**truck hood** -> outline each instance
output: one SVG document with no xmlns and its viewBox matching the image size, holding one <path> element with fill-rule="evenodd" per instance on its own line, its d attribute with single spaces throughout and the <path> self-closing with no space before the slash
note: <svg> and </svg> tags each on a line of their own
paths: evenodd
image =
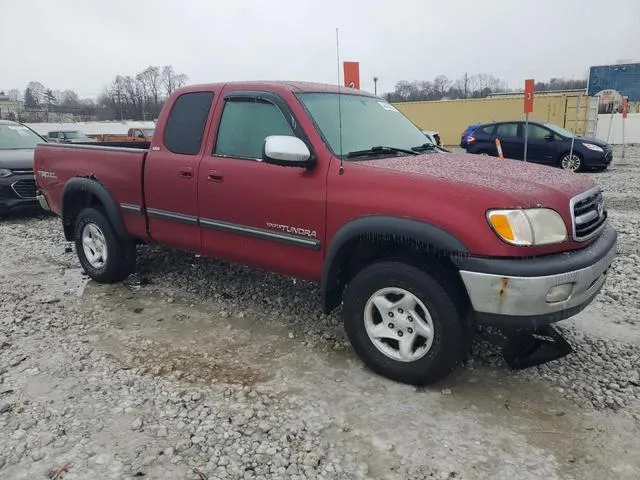
<svg viewBox="0 0 640 480">
<path fill-rule="evenodd" d="M 487 189 L 506 194 L 525 205 L 537 204 L 551 196 L 557 198 L 559 194 L 565 199 L 587 190 L 596 184 L 584 175 L 566 171 L 551 167 L 521 161 L 461 153 L 432 153 L 422 155 L 378 159 L 359 162 L 373 168 L 388 169 L 396 172 L 435 178 L 463 185 Z"/>
<path fill-rule="evenodd" d="M 18 150 L 0 150 L 0 168 L 16 170 L 26 170 L 33 169 L 34 155 L 34 149 L 20 149 Z"/>
</svg>

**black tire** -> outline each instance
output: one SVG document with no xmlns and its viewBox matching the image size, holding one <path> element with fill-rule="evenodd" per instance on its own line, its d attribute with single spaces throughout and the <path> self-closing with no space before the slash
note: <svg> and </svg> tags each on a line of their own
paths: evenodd
<svg viewBox="0 0 640 480">
<path fill-rule="evenodd" d="M 578 167 L 574 170 L 566 168 L 563 167 L 563 163 L 565 159 L 570 157 L 570 152 L 564 152 L 560 157 L 558 161 L 558 168 L 568 171 L 580 172 L 584 170 L 584 164 L 582 156 L 578 153 L 577 152 L 573 152 L 573 156 L 576 157 L 579 163 Z"/>
<path fill-rule="evenodd" d="M 82 210 L 77 217 L 74 232 L 75 246 L 77 255 L 82 266 L 89 277 L 99 283 L 114 283 L 124 280 L 136 269 L 136 247 L 134 241 L 126 241 L 118 236 L 103 211 L 90 207 Z M 84 251 L 82 238 L 84 229 L 91 224 L 97 226 L 104 236 L 107 253 L 107 259 L 101 267 L 94 267 L 87 258 Z"/>
<path fill-rule="evenodd" d="M 343 310 L 343 319 L 347 335 L 356 353 L 373 372 L 395 381 L 413 385 L 426 385 L 434 383 L 450 374 L 468 354 L 474 335 L 469 310 L 454 289 L 439 281 L 432 275 L 411 265 L 397 261 L 383 261 L 364 268 L 352 279 L 345 292 Z M 422 302 L 431 316 L 434 334 L 431 347 L 423 357 L 411 362 L 396 360 L 388 356 L 376 347 L 368 335 L 365 325 L 365 308 L 370 297 L 376 292 L 385 287 L 401 288 L 410 292 Z"/>
</svg>

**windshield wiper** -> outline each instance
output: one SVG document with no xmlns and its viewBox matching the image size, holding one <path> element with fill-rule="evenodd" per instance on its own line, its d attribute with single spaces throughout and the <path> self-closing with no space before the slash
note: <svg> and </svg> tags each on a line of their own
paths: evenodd
<svg viewBox="0 0 640 480">
<path fill-rule="evenodd" d="M 417 155 L 416 151 L 387 146 L 374 146 L 369 149 L 349 152 L 346 157 L 350 158 L 364 156 L 374 155 L 390 153 L 404 153 L 412 155 Z"/>
<path fill-rule="evenodd" d="M 437 149 L 437 146 L 431 143 L 424 143 L 424 144 L 414 147 L 410 148 L 415 152 L 419 152 L 435 150 Z"/>
</svg>

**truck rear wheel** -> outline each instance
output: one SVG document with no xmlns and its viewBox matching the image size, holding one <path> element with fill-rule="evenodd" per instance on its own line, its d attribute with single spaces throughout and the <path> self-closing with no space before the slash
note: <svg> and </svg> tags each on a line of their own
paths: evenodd
<svg viewBox="0 0 640 480">
<path fill-rule="evenodd" d="M 449 291 L 431 275 L 416 267 L 398 261 L 385 261 L 363 268 L 353 279 L 346 289 L 343 308 L 343 318 L 347 335 L 356 353 L 372 371 L 393 380 L 414 385 L 427 385 L 442 379 L 455 369 L 468 353 L 473 335 L 465 316 L 456 306 L 456 295 Z"/>
<path fill-rule="evenodd" d="M 95 208 L 90 207 L 82 210 L 77 217 L 75 227 L 75 246 L 80 263 L 88 275 L 98 283 L 113 283 L 121 281 L 128 277 L 135 270 L 136 258 L 136 252 L 135 241 L 126 241 L 117 236 L 111 224 L 103 212 Z"/>
</svg>

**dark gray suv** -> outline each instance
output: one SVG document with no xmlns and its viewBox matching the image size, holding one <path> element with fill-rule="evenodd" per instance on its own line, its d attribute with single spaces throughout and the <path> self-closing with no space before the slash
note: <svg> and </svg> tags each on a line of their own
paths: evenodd
<svg viewBox="0 0 640 480">
<path fill-rule="evenodd" d="M 39 205 L 36 199 L 36 188 L 33 168 L 34 150 L 37 143 L 46 143 L 45 139 L 23 124 L 6 120 L 0 120 L 0 217 L 8 214 L 11 210 L 22 207 L 35 207 Z"/>
</svg>

